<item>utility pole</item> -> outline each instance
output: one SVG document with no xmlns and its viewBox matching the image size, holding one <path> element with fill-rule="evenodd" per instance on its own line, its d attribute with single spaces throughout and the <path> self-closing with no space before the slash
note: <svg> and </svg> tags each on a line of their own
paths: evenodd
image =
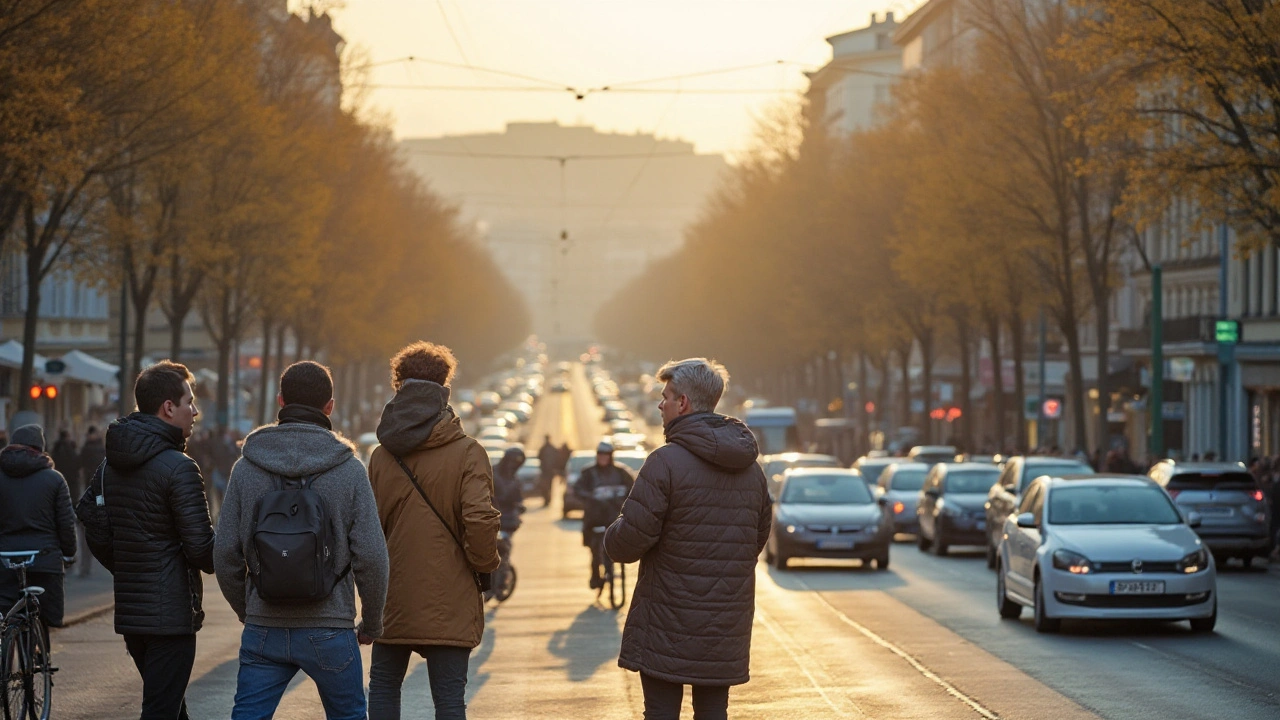
<svg viewBox="0 0 1280 720">
<path fill-rule="evenodd" d="M 120 307 L 120 319 L 119 338 L 120 342 L 118 380 L 118 416 L 123 417 L 129 414 L 128 398 L 130 393 L 129 384 L 134 379 L 130 376 L 127 359 L 128 334 L 129 270 L 128 256 L 122 252 Z"/>
<path fill-rule="evenodd" d="M 1151 269 L 1152 286 L 1151 335 L 1152 364 L 1151 369 L 1150 416 L 1151 427 L 1150 436 L 1150 452 L 1152 461 L 1157 461 L 1163 458 L 1165 448 L 1163 422 L 1163 326 L 1162 265 L 1154 264 Z"/>
</svg>

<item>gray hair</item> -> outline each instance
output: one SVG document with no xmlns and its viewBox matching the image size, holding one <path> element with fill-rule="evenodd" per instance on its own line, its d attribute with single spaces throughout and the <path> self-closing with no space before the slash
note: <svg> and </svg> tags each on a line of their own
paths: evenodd
<svg viewBox="0 0 1280 720">
<path fill-rule="evenodd" d="M 729 373 L 723 365 L 705 358 L 690 358 L 679 361 L 671 361 L 660 368 L 657 374 L 657 380 L 670 383 L 676 392 L 688 398 L 694 412 L 709 412 L 714 411 L 729 381 Z"/>
</svg>

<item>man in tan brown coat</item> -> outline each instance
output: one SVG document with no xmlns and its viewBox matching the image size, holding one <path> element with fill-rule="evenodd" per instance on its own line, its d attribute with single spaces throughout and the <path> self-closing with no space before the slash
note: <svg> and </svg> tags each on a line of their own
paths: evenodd
<svg viewBox="0 0 1280 720">
<path fill-rule="evenodd" d="M 384 409 L 377 433 L 381 445 L 372 453 L 369 472 L 390 557 L 390 579 L 385 607 L 383 634 L 373 646 L 369 686 L 369 719 L 374 720 L 400 719 L 401 690 L 410 657 L 415 651 L 426 659 L 436 718 L 442 720 L 465 719 L 465 691 L 470 651 L 480 643 L 483 630 L 483 604 L 475 573 L 495 571 L 499 564 L 497 545 L 500 513 L 494 508 L 492 471 L 485 449 L 463 432 L 460 421 L 448 403 L 449 385 L 457 364 L 449 348 L 420 341 L 403 349 L 391 361 L 391 381 L 396 394 Z"/>
</svg>

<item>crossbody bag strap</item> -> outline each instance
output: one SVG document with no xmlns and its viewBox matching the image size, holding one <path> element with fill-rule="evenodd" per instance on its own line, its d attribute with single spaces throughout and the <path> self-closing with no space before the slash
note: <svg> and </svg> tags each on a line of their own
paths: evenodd
<svg viewBox="0 0 1280 720">
<path fill-rule="evenodd" d="M 465 560 L 466 553 L 464 545 L 425 493 L 414 473 L 400 457 L 392 455 L 393 457 L 410 480 L 420 496 L 439 520 L 459 548 L 463 552 Z"/>
</svg>

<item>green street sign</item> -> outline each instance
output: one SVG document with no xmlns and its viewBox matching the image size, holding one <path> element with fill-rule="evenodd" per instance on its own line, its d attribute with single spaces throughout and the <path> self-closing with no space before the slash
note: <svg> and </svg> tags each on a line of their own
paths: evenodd
<svg viewBox="0 0 1280 720">
<path fill-rule="evenodd" d="M 1217 320 L 1215 326 L 1215 332 L 1216 342 L 1222 344 L 1237 344 L 1240 340 L 1240 322 L 1232 320 Z"/>
</svg>

